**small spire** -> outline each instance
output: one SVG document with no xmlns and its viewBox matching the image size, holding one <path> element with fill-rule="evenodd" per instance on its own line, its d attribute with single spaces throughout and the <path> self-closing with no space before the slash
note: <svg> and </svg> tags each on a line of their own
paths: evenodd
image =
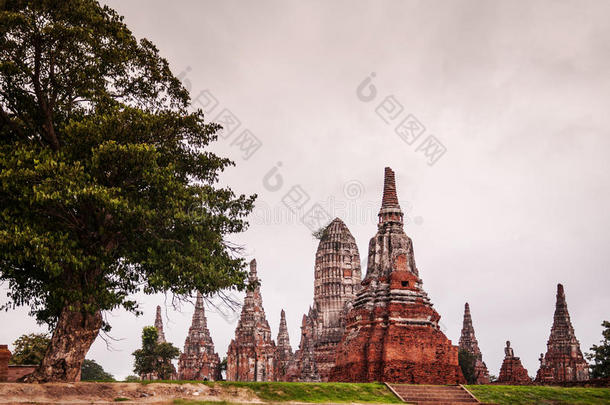
<svg viewBox="0 0 610 405">
<path fill-rule="evenodd" d="M 158 337 L 157 339 L 158 343 L 162 343 L 166 342 L 163 328 L 163 324 L 161 311 L 161 307 L 158 305 L 156 309 L 156 314 L 154 326 L 157 329 Z"/>
<path fill-rule="evenodd" d="M 400 207 L 397 196 L 395 180 L 395 173 L 390 167 L 386 167 L 384 173 L 384 187 L 381 208 L 378 215 L 379 217 L 379 223 L 382 224 L 389 222 L 394 222 L 399 223 L 402 227 L 403 221 L 403 213 Z"/>
<path fill-rule="evenodd" d="M 252 278 L 256 278 L 257 276 L 257 264 L 256 259 L 252 259 L 250 263 L 250 275 Z"/>
<path fill-rule="evenodd" d="M 395 179 L 395 173 L 390 167 L 386 167 L 384 173 L 384 186 L 382 202 L 382 208 L 400 208 L 398 201 L 396 190 Z"/>
<path fill-rule="evenodd" d="M 192 320 L 192 324 L 201 327 L 206 327 L 207 321 L 205 315 L 205 310 L 203 298 L 202 294 L 198 291 L 197 293 L 195 308 Z"/>
</svg>

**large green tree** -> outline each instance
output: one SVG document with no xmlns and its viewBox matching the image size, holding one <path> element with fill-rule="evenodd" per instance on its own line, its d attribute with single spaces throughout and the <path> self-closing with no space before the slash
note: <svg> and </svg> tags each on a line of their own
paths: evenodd
<svg viewBox="0 0 610 405">
<path fill-rule="evenodd" d="M 22 365 L 36 365 L 40 364 L 47 350 L 50 340 L 49 336 L 47 334 L 35 333 L 20 336 L 13 344 L 14 348 L 10 361 L 11 364 Z"/>
<path fill-rule="evenodd" d="M 603 339 L 601 340 L 599 345 L 594 345 L 590 348 L 591 352 L 586 354 L 587 359 L 592 362 L 591 367 L 591 378 L 610 378 L 610 321 L 602 321 L 602 335 Z"/>
<path fill-rule="evenodd" d="M 149 379 L 153 375 L 157 378 L 163 380 L 170 380 L 174 371 L 175 371 L 171 361 L 179 356 L 180 352 L 178 348 L 167 342 L 161 343 L 158 342 L 158 332 L 156 328 L 152 326 L 143 328 L 142 335 L 142 347 L 132 353 L 135 358 L 134 365 L 134 371 L 145 379 Z"/>
<path fill-rule="evenodd" d="M 463 374 L 467 384 L 476 384 L 475 368 L 476 360 L 476 356 L 464 349 L 460 349 L 458 352 L 458 361 Z"/>
<path fill-rule="evenodd" d="M 85 359 L 82 364 L 81 369 L 81 381 L 115 381 L 114 377 L 109 373 L 104 370 L 103 367 L 93 360 Z"/>
<path fill-rule="evenodd" d="M 220 172 L 233 163 L 206 150 L 209 143 L 215 140 L 219 125 L 204 122 L 202 111 L 190 111 L 190 97 L 153 44 L 144 39 L 137 41 L 114 10 L 91 0 L 5 0 L 0 11 L 0 280 L 8 289 L 8 308 L 27 304 L 39 322 L 49 324 L 53 331 L 51 342 L 38 370 L 27 378 L 31 381 L 73 381 L 78 378 L 85 355 L 101 329 L 108 330 L 102 312 L 121 307 L 138 314 L 138 307 L 130 294 L 168 292 L 183 297 L 198 291 L 209 295 L 226 288 L 244 289 L 248 281 L 243 260 L 226 238 L 228 234 L 244 231 L 255 196 L 235 195 L 231 189 L 217 186 Z"/>
</svg>

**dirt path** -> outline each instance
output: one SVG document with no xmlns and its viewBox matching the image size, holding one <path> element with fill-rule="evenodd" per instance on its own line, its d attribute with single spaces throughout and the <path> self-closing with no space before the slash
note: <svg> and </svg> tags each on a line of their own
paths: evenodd
<svg viewBox="0 0 610 405">
<path fill-rule="evenodd" d="M 52 403 L 56 404 L 85 403 L 117 403 L 118 398 L 122 398 L 123 403 L 169 403 L 178 398 L 206 401 L 222 401 L 246 403 L 259 403 L 263 402 L 249 390 L 245 388 L 215 386 L 211 387 L 203 384 L 192 383 L 180 384 L 154 383 L 144 385 L 139 383 L 82 383 L 52 383 L 40 384 L 0 383 L 0 404 L 15 403 Z"/>
</svg>

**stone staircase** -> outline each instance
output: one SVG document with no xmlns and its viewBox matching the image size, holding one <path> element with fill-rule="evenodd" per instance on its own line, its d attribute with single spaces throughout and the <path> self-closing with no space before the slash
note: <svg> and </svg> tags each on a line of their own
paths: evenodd
<svg viewBox="0 0 610 405">
<path fill-rule="evenodd" d="M 458 385 L 453 386 L 441 385 L 421 385 L 399 384 L 390 384 L 386 383 L 389 389 L 401 399 L 408 404 L 426 405 L 454 405 L 477 404 L 482 404 L 474 396 L 463 387 Z"/>
</svg>

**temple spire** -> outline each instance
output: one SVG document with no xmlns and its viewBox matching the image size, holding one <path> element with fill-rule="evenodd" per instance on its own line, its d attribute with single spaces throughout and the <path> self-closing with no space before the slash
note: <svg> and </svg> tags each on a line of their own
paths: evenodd
<svg viewBox="0 0 610 405">
<path fill-rule="evenodd" d="M 469 304 L 465 303 L 463 326 L 460 339 L 459 340 L 459 348 L 467 351 L 472 354 L 476 358 L 474 371 L 477 384 L 485 384 L 489 383 L 489 374 L 486 365 L 482 359 L 482 354 L 479 348 L 474 329 Z"/>
<path fill-rule="evenodd" d="M 204 305 L 203 298 L 202 294 L 198 291 L 196 300 L 195 309 L 192 320 L 192 324 L 198 327 L 203 328 L 207 327 L 207 321 L 205 315 L 205 310 Z"/>
<path fill-rule="evenodd" d="M 252 279 L 257 279 L 257 264 L 256 259 L 252 259 L 250 262 L 250 272 L 249 272 L 251 280 Z"/>
<path fill-rule="evenodd" d="M 161 307 L 157 305 L 156 312 L 156 316 L 154 325 L 157 330 L 158 335 L 157 342 L 160 343 L 165 343 L 166 341 L 164 333 L 163 326 L 161 311 Z"/>
<path fill-rule="evenodd" d="M 574 329 L 570 319 L 563 284 L 557 284 L 556 302 L 553 323 L 547 346 L 547 353 L 540 358 L 540 367 L 537 374 L 536 381 L 543 383 L 553 383 L 577 381 L 585 381 L 589 379 L 589 370 L 588 365 L 582 354 L 579 342 L 576 337 Z"/>
<path fill-rule="evenodd" d="M 396 190 L 395 177 L 394 171 L 390 167 L 386 167 L 384 173 L 384 187 L 381 208 L 379 212 L 379 221 L 380 225 L 390 222 L 399 223 L 402 227 L 403 221 L 403 212 L 402 212 L 399 204 Z"/>
</svg>

